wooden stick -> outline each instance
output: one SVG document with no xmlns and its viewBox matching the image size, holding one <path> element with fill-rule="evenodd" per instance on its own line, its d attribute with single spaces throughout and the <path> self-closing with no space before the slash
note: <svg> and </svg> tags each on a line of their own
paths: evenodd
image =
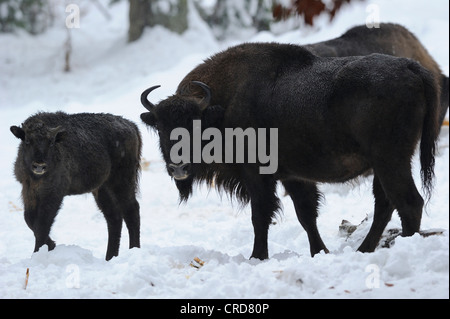
<svg viewBox="0 0 450 319">
<path fill-rule="evenodd" d="M 28 284 L 29 274 L 29 268 L 27 268 L 26 272 L 26 276 L 24 286 L 24 290 L 26 290 Z"/>
</svg>

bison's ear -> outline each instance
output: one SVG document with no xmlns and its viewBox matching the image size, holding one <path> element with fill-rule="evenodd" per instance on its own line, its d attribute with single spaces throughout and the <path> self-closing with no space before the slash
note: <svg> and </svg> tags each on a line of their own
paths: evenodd
<svg viewBox="0 0 450 319">
<path fill-rule="evenodd" d="M 49 129 L 49 135 L 48 135 L 51 140 L 52 144 L 54 144 L 62 141 L 66 135 L 67 133 L 65 129 L 63 127 L 59 126 L 54 128 Z"/>
<path fill-rule="evenodd" d="M 153 112 L 145 112 L 140 115 L 141 120 L 145 123 L 150 126 L 155 127 L 156 123 L 156 117 Z"/>
<path fill-rule="evenodd" d="M 10 129 L 11 132 L 18 138 L 22 140 L 24 140 L 25 136 L 25 134 L 24 130 L 19 127 L 15 126 L 11 126 Z"/>
<path fill-rule="evenodd" d="M 202 115 L 202 123 L 203 121 L 205 127 L 216 127 L 221 125 L 223 121 L 224 113 L 225 115 L 225 110 L 222 106 L 218 105 L 212 105 L 214 106 L 209 106 L 203 110 Z"/>
<path fill-rule="evenodd" d="M 62 129 L 58 131 L 55 136 L 54 141 L 56 143 L 60 142 L 66 137 L 67 133 L 67 131 L 63 129 Z"/>
</svg>

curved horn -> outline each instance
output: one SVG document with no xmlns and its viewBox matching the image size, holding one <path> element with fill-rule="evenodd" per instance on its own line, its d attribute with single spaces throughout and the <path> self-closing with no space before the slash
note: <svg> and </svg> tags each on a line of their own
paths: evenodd
<svg viewBox="0 0 450 319">
<path fill-rule="evenodd" d="M 142 104 L 147 110 L 152 111 L 152 110 L 154 107 L 154 106 L 147 98 L 147 97 L 151 91 L 152 92 L 155 89 L 160 87 L 160 85 L 156 85 L 149 88 L 144 91 L 143 92 L 141 95 L 141 102 Z"/>
<path fill-rule="evenodd" d="M 209 87 L 209 86 L 202 82 L 198 81 L 191 81 L 191 83 L 192 83 L 199 86 L 203 89 L 205 93 L 205 97 L 203 99 L 202 104 L 206 106 L 205 107 L 209 105 L 211 98 L 211 91 Z"/>
</svg>

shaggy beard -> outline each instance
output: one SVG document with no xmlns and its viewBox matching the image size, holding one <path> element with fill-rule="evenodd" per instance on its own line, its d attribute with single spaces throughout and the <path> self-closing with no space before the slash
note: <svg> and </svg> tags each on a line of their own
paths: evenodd
<svg viewBox="0 0 450 319">
<path fill-rule="evenodd" d="M 180 203 L 185 202 L 188 200 L 192 193 L 193 187 L 193 178 L 191 177 L 189 177 L 185 180 L 178 181 L 176 180 L 175 182 L 179 192 L 180 199 Z"/>
</svg>

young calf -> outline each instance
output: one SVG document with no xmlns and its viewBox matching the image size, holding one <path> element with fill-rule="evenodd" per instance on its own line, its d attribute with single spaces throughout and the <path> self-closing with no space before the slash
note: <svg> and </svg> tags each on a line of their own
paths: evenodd
<svg viewBox="0 0 450 319">
<path fill-rule="evenodd" d="M 55 246 L 54 241 L 49 237 L 50 229 L 65 196 L 92 192 L 98 206 L 105 216 L 108 229 L 108 241 L 106 260 L 118 255 L 122 224 L 124 219 L 129 232 L 130 248 L 140 247 L 140 226 L 139 205 L 135 197 L 138 186 L 138 178 L 140 169 L 141 139 L 140 132 L 135 124 L 121 117 L 108 114 L 94 114 L 84 113 L 71 115 L 61 112 L 55 113 L 39 113 L 28 118 L 21 127 L 11 126 L 10 130 L 17 138 L 21 139 L 14 171 L 16 178 L 22 185 L 22 195 L 25 212 L 25 221 L 35 236 L 35 253 L 42 246 L 46 244 L 51 251 Z"/>
</svg>

